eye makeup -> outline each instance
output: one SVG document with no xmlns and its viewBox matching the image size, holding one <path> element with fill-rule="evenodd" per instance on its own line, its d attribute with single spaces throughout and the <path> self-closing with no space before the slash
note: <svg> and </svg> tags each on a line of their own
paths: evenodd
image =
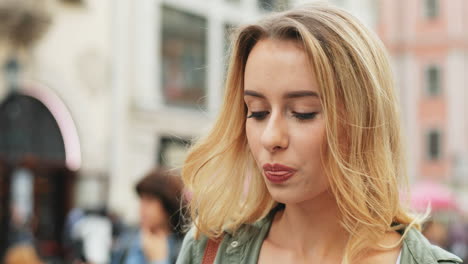
<svg viewBox="0 0 468 264">
<path fill-rule="evenodd" d="M 269 113 L 268 111 L 262 111 L 258 112 L 251 112 L 251 114 L 246 118 L 254 118 L 254 119 L 259 121 L 264 120 Z"/>
</svg>

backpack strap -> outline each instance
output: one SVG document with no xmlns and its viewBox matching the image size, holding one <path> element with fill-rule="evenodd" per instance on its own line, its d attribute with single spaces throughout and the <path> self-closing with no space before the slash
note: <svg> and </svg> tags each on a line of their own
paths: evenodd
<svg viewBox="0 0 468 264">
<path fill-rule="evenodd" d="M 215 240 L 209 239 L 205 248 L 204 255 L 202 260 L 202 264 L 213 264 L 217 254 L 218 249 L 220 245 L 222 239 L 219 239 Z"/>
</svg>

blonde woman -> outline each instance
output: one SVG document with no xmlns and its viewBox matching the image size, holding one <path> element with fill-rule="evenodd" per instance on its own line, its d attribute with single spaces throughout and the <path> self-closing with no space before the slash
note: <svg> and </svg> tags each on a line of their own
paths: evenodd
<svg viewBox="0 0 468 264">
<path fill-rule="evenodd" d="M 212 131 L 191 150 L 183 169 L 183 180 L 193 195 L 190 206 L 194 226 L 185 239 L 178 263 L 310 263 L 333 264 L 339 263 L 406 264 L 461 263 L 459 258 L 439 248 L 431 246 L 418 230 L 420 224 L 400 205 L 398 184 L 404 176 L 397 100 L 387 56 L 380 41 L 356 19 L 344 11 L 324 4 L 313 4 L 270 16 L 257 23 L 239 28 L 234 42 L 223 107 Z"/>
</svg>

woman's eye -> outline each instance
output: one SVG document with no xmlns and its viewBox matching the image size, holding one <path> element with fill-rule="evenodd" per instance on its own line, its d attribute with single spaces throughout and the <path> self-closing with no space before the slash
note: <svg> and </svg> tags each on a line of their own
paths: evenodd
<svg viewBox="0 0 468 264">
<path fill-rule="evenodd" d="M 266 118 L 266 116 L 270 113 L 267 111 L 262 111 L 258 112 L 251 112 L 251 116 L 250 114 L 247 118 L 253 118 L 257 120 L 262 120 Z"/>
<path fill-rule="evenodd" d="M 303 113 L 293 112 L 294 117 L 295 117 L 300 120 L 307 120 L 314 119 L 318 113 L 318 112 L 307 113 Z"/>
</svg>

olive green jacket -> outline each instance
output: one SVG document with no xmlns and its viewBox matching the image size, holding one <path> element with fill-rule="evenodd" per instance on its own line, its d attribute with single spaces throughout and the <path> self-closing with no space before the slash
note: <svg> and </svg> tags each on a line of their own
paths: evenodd
<svg viewBox="0 0 468 264">
<path fill-rule="evenodd" d="M 256 264 L 259 256 L 260 250 L 272 223 L 273 214 L 269 214 L 268 216 L 254 224 L 249 225 L 245 225 L 234 235 L 227 233 L 220 244 L 214 264 Z M 438 247 L 430 244 L 426 238 L 417 230 L 411 228 L 403 242 L 400 264 L 441 264 L 462 263 L 462 260 L 456 256 Z M 183 243 L 177 262 L 177 264 L 201 264 L 207 242 L 207 237 L 201 236 L 197 241 L 194 237 L 194 228 L 192 228 L 186 236 Z"/>
</svg>

